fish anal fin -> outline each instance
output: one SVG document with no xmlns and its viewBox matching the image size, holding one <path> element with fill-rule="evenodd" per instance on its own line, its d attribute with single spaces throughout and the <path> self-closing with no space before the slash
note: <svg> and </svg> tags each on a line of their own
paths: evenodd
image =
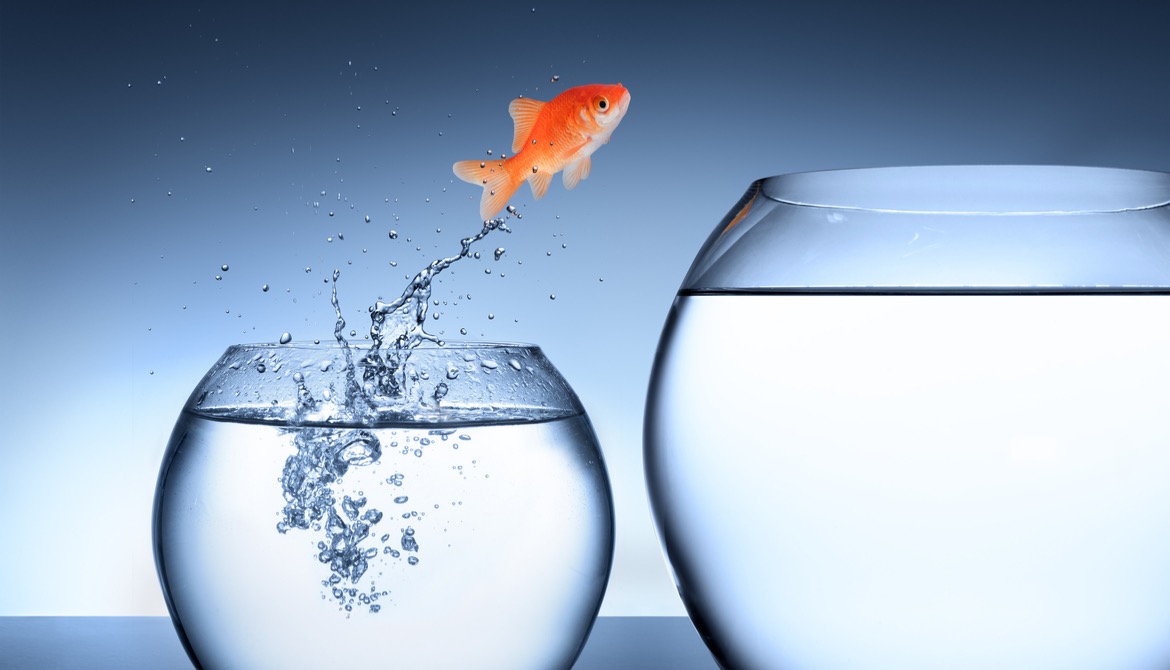
<svg viewBox="0 0 1170 670">
<path fill-rule="evenodd" d="M 547 191 L 552 179 L 552 173 L 541 171 L 530 175 L 527 180 L 531 188 L 534 198 L 538 200 L 542 198 Z"/>
<path fill-rule="evenodd" d="M 563 182 L 566 189 L 571 190 L 577 185 L 579 181 L 588 178 L 591 168 L 591 156 L 586 156 L 571 163 L 565 167 L 563 174 Z"/>
<path fill-rule="evenodd" d="M 511 151 L 515 154 L 519 152 L 531 134 L 537 118 L 546 103 L 528 98 L 519 98 L 512 101 L 509 106 L 509 113 L 514 122 L 514 137 Z"/>
</svg>

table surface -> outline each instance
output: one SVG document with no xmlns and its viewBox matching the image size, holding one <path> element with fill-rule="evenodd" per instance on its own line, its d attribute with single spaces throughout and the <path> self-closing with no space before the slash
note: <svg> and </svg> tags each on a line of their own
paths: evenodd
<svg viewBox="0 0 1170 670">
<path fill-rule="evenodd" d="M 185 654 L 169 619 L 165 617 L 0 617 L 0 670 L 191 670 L 193 666 Z M 599 617 L 573 670 L 719 670 L 688 619 L 684 617 Z"/>
</svg>

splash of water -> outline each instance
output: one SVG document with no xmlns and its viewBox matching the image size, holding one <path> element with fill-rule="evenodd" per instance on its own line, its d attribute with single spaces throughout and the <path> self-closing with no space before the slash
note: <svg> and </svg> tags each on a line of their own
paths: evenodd
<svg viewBox="0 0 1170 670">
<path fill-rule="evenodd" d="M 375 614 L 382 608 L 377 599 L 388 595 L 371 581 L 368 593 L 358 587 L 379 552 L 373 544 L 374 528 L 383 518 L 382 511 L 367 507 L 366 497 L 342 495 L 340 501 L 334 489 L 351 468 L 377 464 L 383 452 L 377 437 L 371 431 L 304 426 L 320 408 L 320 401 L 311 394 L 300 371 L 292 375 L 299 394 L 291 432 L 295 453 L 286 459 L 281 479 L 285 504 L 276 530 L 283 534 L 293 529 L 324 534 L 317 544 L 319 562 L 329 566 L 330 575 L 321 584 L 347 614 L 357 605 Z M 346 324 L 337 295 L 338 270 L 333 271 L 331 300 L 336 316 L 334 335 L 344 356 L 346 377 L 343 404 L 336 409 L 347 424 L 372 425 L 378 418 L 377 405 L 397 406 L 407 413 L 423 403 L 416 385 L 410 386 L 406 363 L 411 351 L 424 342 L 442 343 L 424 329 L 432 284 L 437 275 L 470 253 L 471 246 L 495 230 L 510 231 L 502 218 L 484 221 L 481 232 L 462 240 L 459 254 L 434 260 L 414 277 L 398 299 L 389 303 L 377 302 L 370 308 L 372 345 L 358 366 L 344 332 Z M 409 565 L 418 565 L 419 544 L 414 527 L 407 526 L 400 539 L 401 551 L 384 545 L 382 554 L 399 560 L 405 551 Z M 440 382 L 432 395 L 433 402 L 441 402 L 449 386 Z M 398 473 L 386 482 L 402 487 L 403 476 Z M 405 502 L 409 496 L 397 496 L 394 503 Z M 454 382 L 458 370 L 446 376 Z M 386 543 L 391 537 L 383 533 L 381 543 Z"/>
<path fill-rule="evenodd" d="M 362 393 L 377 399 L 380 404 L 403 400 L 416 406 L 419 400 L 407 392 L 409 386 L 405 377 L 405 363 L 411 350 L 428 341 L 442 344 L 437 337 L 426 332 L 425 325 L 432 284 L 435 278 L 454 263 L 468 256 L 473 245 L 495 230 L 511 233 L 503 218 L 484 220 L 481 232 L 461 240 L 461 249 L 456 255 L 435 260 L 414 276 L 399 298 L 389 303 L 378 301 L 370 308 L 371 321 L 370 334 L 372 345 L 362 361 L 363 379 Z"/>
</svg>

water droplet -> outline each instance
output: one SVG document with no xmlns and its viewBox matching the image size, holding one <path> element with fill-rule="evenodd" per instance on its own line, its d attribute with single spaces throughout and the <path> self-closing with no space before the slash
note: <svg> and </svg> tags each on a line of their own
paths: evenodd
<svg viewBox="0 0 1170 670">
<path fill-rule="evenodd" d="M 509 204 L 506 208 L 507 213 L 515 214 L 517 210 L 514 206 L 510 205 Z"/>
<path fill-rule="evenodd" d="M 554 294 L 550 294 L 550 300 L 554 300 L 556 299 L 556 295 Z"/>
<path fill-rule="evenodd" d="M 493 313 L 489 313 L 488 315 L 488 319 L 491 320 L 495 319 L 494 318 L 494 314 Z"/>
<path fill-rule="evenodd" d="M 460 334 L 463 335 L 467 335 L 467 331 L 466 328 L 460 328 Z"/>
<path fill-rule="evenodd" d="M 534 165 L 533 165 L 531 169 L 534 174 L 538 172 L 538 166 Z M 534 142 L 535 144 L 535 139 Z"/>
<path fill-rule="evenodd" d="M 398 232 L 395 230 L 390 230 L 389 233 L 389 238 L 392 239 L 397 239 L 398 237 Z"/>
<path fill-rule="evenodd" d="M 269 290 L 269 285 L 265 284 L 263 284 L 262 287 L 262 292 L 268 292 Z"/>
<path fill-rule="evenodd" d="M 218 281 L 222 280 L 222 276 L 217 274 L 217 275 L 214 276 L 215 280 Z"/>
<path fill-rule="evenodd" d="M 408 557 L 408 563 L 411 565 L 417 565 L 419 561 L 418 557 L 413 556 L 409 556 L 411 557 Z"/>
<path fill-rule="evenodd" d="M 291 334 L 288 332 L 283 332 L 279 339 L 279 344 L 287 344 L 291 342 L 292 338 Z"/>
<path fill-rule="evenodd" d="M 502 247 L 498 247 L 494 252 L 494 257 L 498 262 L 506 250 Z"/>
<path fill-rule="evenodd" d="M 513 369 L 519 371 L 522 367 L 519 361 L 515 359 L 510 359 L 509 364 Z"/>
<path fill-rule="evenodd" d="M 560 77 L 559 75 L 553 75 L 550 80 L 553 84 L 559 81 Z"/>
<path fill-rule="evenodd" d="M 224 264 L 221 266 L 221 270 L 225 272 L 229 270 L 229 266 L 228 264 Z"/>
<path fill-rule="evenodd" d="M 494 370 L 498 368 L 498 364 L 493 360 L 488 359 L 481 362 L 482 367 L 487 370 Z"/>
<path fill-rule="evenodd" d="M 212 172 L 212 168 L 210 166 L 206 166 L 205 169 L 205 170 L 207 173 L 211 173 Z"/>
<path fill-rule="evenodd" d="M 365 223 L 370 223 L 371 221 L 371 217 L 368 215 L 367 215 L 363 218 L 365 219 Z"/>
<path fill-rule="evenodd" d="M 256 369 L 258 373 L 262 373 L 266 372 L 266 365 L 262 362 L 261 362 L 256 365 Z"/>
<path fill-rule="evenodd" d="M 487 149 L 486 152 L 488 156 L 492 155 L 492 151 L 491 149 Z"/>
</svg>

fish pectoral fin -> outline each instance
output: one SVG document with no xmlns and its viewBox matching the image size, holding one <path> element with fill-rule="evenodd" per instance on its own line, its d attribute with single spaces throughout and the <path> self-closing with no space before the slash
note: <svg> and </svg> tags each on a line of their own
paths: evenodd
<svg viewBox="0 0 1170 670">
<path fill-rule="evenodd" d="M 514 122 L 514 137 L 511 151 L 515 154 L 519 152 L 531 134 L 537 118 L 546 103 L 528 98 L 519 98 L 512 101 L 509 106 L 509 113 Z"/>
<path fill-rule="evenodd" d="M 564 169 L 563 176 L 563 182 L 566 189 L 571 190 L 577 185 L 579 181 L 588 178 L 591 168 L 591 156 L 586 156 L 570 164 Z"/>
<path fill-rule="evenodd" d="M 542 198 L 547 191 L 552 179 L 552 173 L 542 171 L 531 174 L 527 180 L 531 188 L 534 198 L 538 200 Z"/>
</svg>

